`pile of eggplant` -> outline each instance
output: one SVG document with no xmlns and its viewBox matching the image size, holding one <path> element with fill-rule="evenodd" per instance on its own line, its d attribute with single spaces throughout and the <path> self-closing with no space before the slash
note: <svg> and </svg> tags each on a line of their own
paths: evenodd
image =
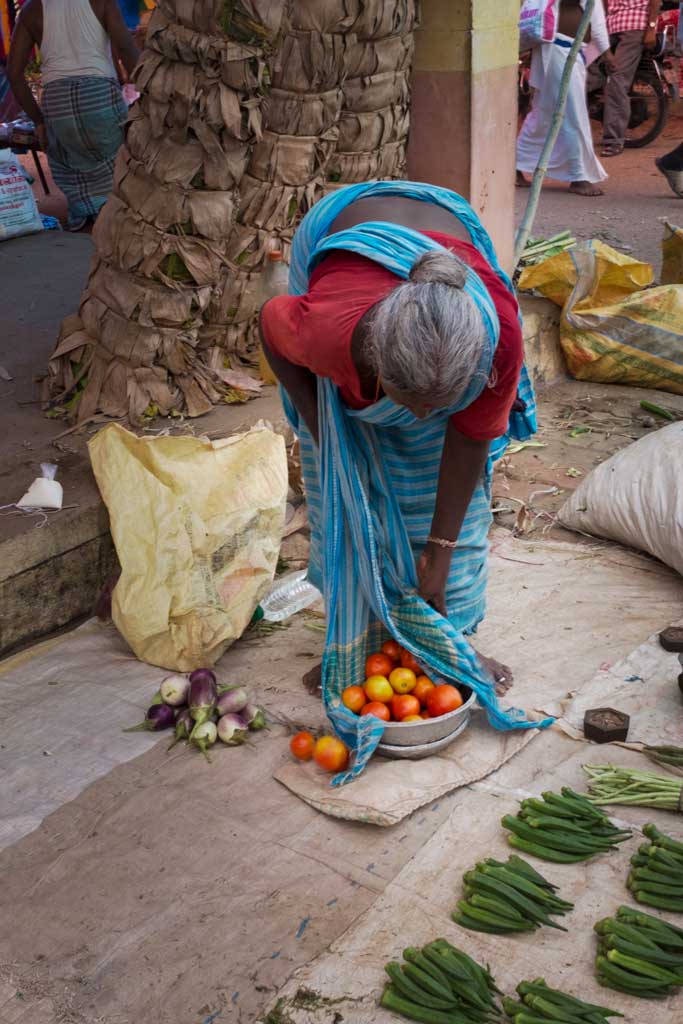
<svg viewBox="0 0 683 1024">
<path fill-rule="evenodd" d="M 261 730 L 266 726 L 265 712 L 250 701 L 249 695 L 243 687 L 219 685 L 211 669 L 197 669 L 188 676 L 176 674 L 166 677 L 154 697 L 143 722 L 124 731 L 158 731 L 174 728 L 174 738 L 168 750 L 182 740 L 199 749 L 210 762 L 208 751 L 218 740 L 229 746 L 239 745 L 245 741 L 249 731 Z"/>
</svg>

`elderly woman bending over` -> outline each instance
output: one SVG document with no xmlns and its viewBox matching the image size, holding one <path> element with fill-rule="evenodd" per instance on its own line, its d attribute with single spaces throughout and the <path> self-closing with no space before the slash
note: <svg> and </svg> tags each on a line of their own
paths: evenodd
<svg viewBox="0 0 683 1024">
<path fill-rule="evenodd" d="M 274 297 L 262 308 L 261 329 L 265 355 L 314 441 L 319 439 L 318 378 L 334 381 L 348 414 L 361 417 L 383 436 L 386 447 L 387 487 L 394 486 L 415 555 L 420 596 L 465 632 L 473 632 L 482 616 L 487 532 L 490 521 L 490 443 L 505 434 L 515 402 L 524 355 L 516 298 L 474 243 L 464 222 L 448 208 L 451 193 L 433 189 L 420 199 L 397 194 L 372 194 L 351 200 L 326 230 L 326 249 L 310 274 L 306 294 Z M 398 235 L 407 227 L 439 245 L 418 257 L 406 281 L 375 259 L 349 250 L 345 240 L 372 222 Z M 500 323 L 497 344 L 492 352 L 485 310 L 464 285 L 472 271 L 483 285 Z M 501 690 L 511 681 L 509 668 L 479 655 Z M 409 443 L 398 443 L 400 430 L 409 429 Z M 394 419 L 379 418 L 382 408 L 392 413 Z M 376 183 L 380 192 L 390 183 Z"/>
</svg>

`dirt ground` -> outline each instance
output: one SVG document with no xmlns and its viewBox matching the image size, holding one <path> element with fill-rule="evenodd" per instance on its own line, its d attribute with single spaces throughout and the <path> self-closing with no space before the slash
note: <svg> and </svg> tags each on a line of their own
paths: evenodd
<svg viewBox="0 0 683 1024">
<path fill-rule="evenodd" d="M 679 102 L 673 110 L 663 133 L 654 143 L 642 149 L 627 149 L 619 157 L 602 160 L 609 177 L 602 185 L 605 193 L 602 197 L 586 198 L 568 193 L 566 184 L 546 179 L 532 235 L 537 238 L 549 237 L 568 227 L 578 240 L 596 238 L 639 259 L 651 262 L 658 277 L 661 263 L 662 218 L 677 225 L 683 222 L 683 201 L 672 193 L 666 180 L 654 165 L 654 160 L 678 145 L 683 137 L 683 107 Z M 519 222 L 525 208 L 528 190 L 516 189 L 516 217 Z"/>
</svg>

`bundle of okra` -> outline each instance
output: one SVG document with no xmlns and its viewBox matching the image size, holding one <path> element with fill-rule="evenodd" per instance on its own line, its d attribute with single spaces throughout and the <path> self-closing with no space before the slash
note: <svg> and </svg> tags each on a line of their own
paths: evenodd
<svg viewBox="0 0 683 1024">
<path fill-rule="evenodd" d="M 630 830 L 618 830 L 602 812 L 584 796 L 564 786 L 559 794 L 544 791 L 541 799 L 526 799 L 521 802 L 518 816 L 505 815 L 501 824 L 512 833 L 508 838 L 509 845 L 545 860 L 564 863 L 580 862 L 600 853 L 608 851 L 632 836 Z"/>
<path fill-rule="evenodd" d="M 443 939 L 437 939 L 420 949 L 409 947 L 403 953 L 404 963 L 390 962 L 384 968 L 391 981 L 385 988 L 379 1005 L 386 1009 L 423 1024 L 486 1024 L 501 1013 L 494 996 L 500 994 L 488 969 L 481 966 L 466 954 Z"/>
<path fill-rule="evenodd" d="M 497 934 L 532 931 L 543 924 L 567 931 L 552 920 L 549 915 L 563 915 L 573 909 L 573 905 L 556 895 L 557 887 L 547 880 L 522 858 L 512 855 L 506 863 L 490 859 L 477 863 L 475 869 L 464 874 L 464 888 L 466 899 L 457 902 L 457 912 L 453 914 L 453 921 L 471 930 Z"/>
<path fill-rule="evenodd" d="M 683 844 L 660 832 L 653 823 L 643 827 L 643 832 L 650 842 L 641 845 L 638 849 L 638 853 L 631 857 L 632 870 L 628 877 L 627 886 L 639 903 L 668 911 L 683 912 Z"/>
<path fill-rule="evenodd" d="M 541 977 L 531 982 L 523 981 L 516 988 L 522 1002 L 507 998 L 502 999 L 503 1009 L 514 1024 L 542 1024 L 542 1022 L 571 1022 L 571 1024 L 606 1024 L 608 1017 L 624 1015 L 617 1011 L 595 1004 L 591 1004 L 557 990 L 550 988 Z"/>
<path fill-rule="evenodd" d="M 683 930 L 664 920 L 654 917 L 634 908 L 620 906 L 614 918 L 606 918 L 596 923 L 594 929 L 600 937 L 596 966 L 600 985 L 643 998 L 663 998 L 676 992 L 683 983 Z"/>
</svg>

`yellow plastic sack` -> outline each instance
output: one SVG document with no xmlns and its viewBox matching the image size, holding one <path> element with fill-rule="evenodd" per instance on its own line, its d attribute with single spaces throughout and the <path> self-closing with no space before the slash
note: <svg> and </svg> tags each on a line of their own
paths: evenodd
<svg viewBox="0 0 683 1024">
<path fill-rule="evenodd" d="M 670 224 L 668 221 L 664 221 L 665 233 L 662 242 L 662 261 L 661 284 L 683 284 L 683 230 Z"/>
<path fill-rule="evenodd" d="M 622 254 L 599 242 L 593 241 L 585 247 L 561 254 L 524 271 L 519 282 L 520 289 L 532 289 L 563 306 L 560 330 L 560 340 L 569 371 L 575 378 L 591 382 L 625 384 L 683 394 L 683 285 L 670 284 L 656 288 L 645 288 L 653 279 L 652 267 Z"/>
<path fill-rule="evenodd" d="M 213 665 L 246 628 L 258 603 L 274 577 L 283 529 L 288 481 L 284 438 L 263 427 L 214 442 L 192 437 L 138 437 L 117 424 L 107 425 L 88 444 L 95 478 L 110 515 L 111 531 L 123 573 L 113 592 L 112 611 L 114 622 L 139 659 L 178 672 Z"/>
</svg>

